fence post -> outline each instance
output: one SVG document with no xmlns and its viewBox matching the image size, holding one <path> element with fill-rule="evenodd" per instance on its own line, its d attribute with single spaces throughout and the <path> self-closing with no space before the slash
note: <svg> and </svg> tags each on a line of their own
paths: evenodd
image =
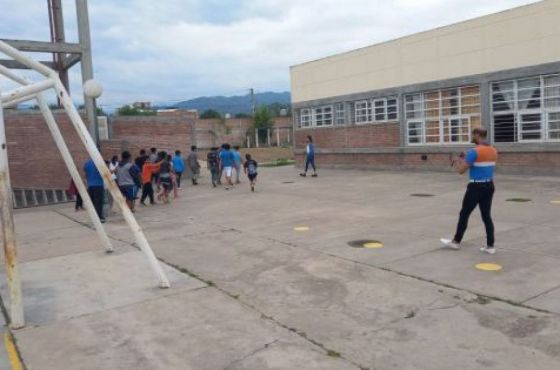
<svg viewBox="0 0 560 370">
<path fill-rule="evenodd" d="M 277 147 L 278 147 L 282 146 L 280 144 L 280 129 L 278 128 L 274 129 L 276 130 L 276 137 L 277 143 Z"/>
<path fill-rule="evenodd" d="M 270 133 L 271 135 L 270 129 L 267 128 L 267 132 L 266 130 L 267 136 L 267 143 L 268 147 L 271 147 L 271 137 Z"/>
<path fill-rule="evenodd" d="M 259 148 L 259 140 L 258 133 L 259 135 L 259 130 L 258 127 L 255 131 L 255 140 L 256 148 Z"/>
</svg>

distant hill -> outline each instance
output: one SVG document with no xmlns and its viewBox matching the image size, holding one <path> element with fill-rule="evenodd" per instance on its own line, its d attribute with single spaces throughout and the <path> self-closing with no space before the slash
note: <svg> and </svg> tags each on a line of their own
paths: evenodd
<svg viewBox="0 0 560 370">
<path fill-rule="evenodd" d="M 251 113 L 251 98 L 249 94 L 244 96 L 232 96 L 228 97 L 224 96 L 205 97 L 201 97 L 173 104 L 173 107 L 185 109 L 197 109 L 200 113 L 208 109 L 213 109 L 223 114 L 228 113 L 234 115 L 238 113 Z M 256 105 L 269 105 L 274 103 L 287 104 L 291 103 L 290 92 L 280 92 L 282 93 L 271 92 L 255 93 Z"/>
</svg>

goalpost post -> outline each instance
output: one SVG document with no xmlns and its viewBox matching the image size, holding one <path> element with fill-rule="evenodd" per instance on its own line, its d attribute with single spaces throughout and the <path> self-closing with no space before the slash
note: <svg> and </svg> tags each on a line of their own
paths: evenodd
<svg viewBox="0 0 560 370">
<path fill-rule="evenodd" d="M 168 288 L 170 284 L 147 240 L 143 232 L 126 203 L 118 187 L 111 177 L 111 173 L 105 163 L 94 141 L 91 137 L 70 97 L 55 71 L 42 64 L 31 59 L 13 47 L 0 40 L 0 51 L 46 77 L 42 82 L 30 83 L 13 73 L 5 67 L 0 68 L 0 74 L 23 86 L 6 93 L 0 95 L 0 143 L 1 147 L 0 160 L 0 204 L 2 208 L 1 214 L 4 242 L 4 250 L 6 258 L 6 271 L 10 293 L 10 312 L 11 324 L 13 328 L 23 327 L 24 323 L 21 284 L 18 273 L 16 246 L 12 208 L 12 195 L 9 175 L 5 123 L 3 117 L 3 108 L 36 98 L 42 114 L 69 171 L 84 201 L 99 237 L 105 249 L 109 252 L 113 249 L 88 196 L 81 178 L 58 126 L 51 111 L 41 93 L 52 88 L 61 102 L 73 126 L 103 179 L 109 191 L 121 210 L 123 216 L 135 237 L 137 244 L 145 255 L 162 288 Z"/>
</svg>

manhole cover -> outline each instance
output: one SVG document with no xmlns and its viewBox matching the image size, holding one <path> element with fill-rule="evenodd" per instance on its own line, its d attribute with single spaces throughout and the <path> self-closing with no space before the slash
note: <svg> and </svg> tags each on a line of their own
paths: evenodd
<svg viewBox="0 0 560 370">
<path fill-rule="evenodd" d="M 511 198 L 506 200 L 506 201 L 511 202 L 517 202 L 522 203 L 529 202 L 532 200 L 528 198 Z"/>
<path fill-rule="evenodd" d="M 432 197 L 436 196 L 434 194 L 424 193 L 413 193 L 415 194 L 411 194 L 411 196 L 416 197 Z"/>
<path fill-rule="evenodd" d="M 380 241 L 374 240 L 357 240 L 348 242 L 349 247 L 357 248 L 376 249 L 382 248 L 385 245 Z"/>
<path fill-rule="evenodd" d="M 296 226 L 295 228 L 294 226 L 294 231 L 302 232 L 309 231 L 310 228 L 307 226 Z"/>
</svg>

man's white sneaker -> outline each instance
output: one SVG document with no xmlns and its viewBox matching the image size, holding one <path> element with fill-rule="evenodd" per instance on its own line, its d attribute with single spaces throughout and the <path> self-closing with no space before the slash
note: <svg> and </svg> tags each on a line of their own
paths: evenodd
<svg viewBox="0 0 560 370">
<path fill-rule="evenodd" d="M 480 250 L 481 251 L 485 253 L 491 254 L 492 255 L 496 253 L 496 251 L 494 247 L 481 247 Z"/>
<path fill-rule="evenodd" d="M 442 244 L 446 247 L 456 250 L 459 250 L 460 248 L 460 247 L 459 243 L 454 242 L 452 239 L 448 239 L 442 238 L 440 240 Z"/>
</svg>

